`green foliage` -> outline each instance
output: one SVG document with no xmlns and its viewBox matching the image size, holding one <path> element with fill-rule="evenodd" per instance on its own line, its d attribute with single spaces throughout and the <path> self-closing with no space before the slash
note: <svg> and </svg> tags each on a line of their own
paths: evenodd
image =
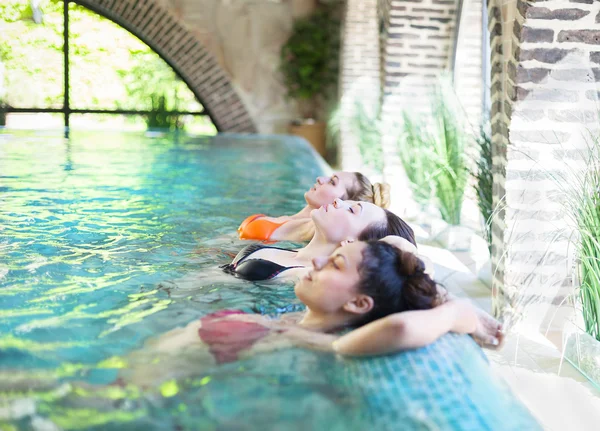
<svg viewBox="0 0 600 431">
<path fill-rule="evenodd" d="M 492 144 L 491 137 L 486 125 L 481 125 L 479 134 L 476 139 L 479 149 L 478 157 L 476 161 L 476 169 L 472 174 L 476 180 L 475 189 L 477 196 L 479 210 L 485 222 L 485 233 L 488 246 L 491 252 L 492 237 L 491 226 L 491 220 L 493 212 L 493 190 L 492 159 Z"/>
<path fill-rule="evenodd" d="M 380 174 L 383 170 L 382 130 L 380 118 L 380 113 L 377 111 L 370 112 L 365 105 L 358 101 L 355 104 L 354 114 L 350 121 L 354 133 L 358 139 L 358 145 L 361 156 L 364 163 L 372 168 Z"/>
<path fill-rule="evenodd" d="M 579 295 L 586 332 L 600 342 L 600 192 L 600 137 L 591 135 L 587 142 L 587 150 L 580 153 L 582 161 L 579 167 L 565 162 L 565 173 L 548 172 L 559 190 L 559 196 L 553 198 L 561 204 L 570 223 L 569 229 L 574 231 L 575 235 L 570 236 L 575 244 L 578 258 L 577 268 L 580 282 Z"/>
<path fill-rule="evenodd" d="M 467 166 L 466 147 L 469 136 L 464 132 L 459 113 L 452 110 L 451 106 L 452 94 L 441 84 L 436 90 L 432 99 L 432 115 L 416 119 L 406 111 L 403 116 L 403 126 L 398 141 L 398 152 L 412 187 L 415 198 L 421 205 L 426 205 L 433 194 L 435 198 L 443 220 L 452 225 L 459 225 L 463 200 L 469 173 Z"/>
<path fill-rule="evenodd" d="M 147 116 L 146 121 L 148 129 L 158 129 L 179 130 L 183 129 L 184 125 L 179 116 L 170 114 L 171 110 L 175 110 L 178 108 L 169 109 L 167 105 L 167 99 L 165 95 L 159 95 L 153 94 L 151 97 L 151 113 Z"/>
<path fill-rule="evenodd" d="M 423 207 L 429 204 L 433 193 L 432 170 L 431 138 L 426 131 L 426 126 L 423 122 L 413 119 L 406 111 L 403 115 L 402 128 L 398 134 L 397 143 L 397 150 L 402 163 L 410 183 L 414 198 Z"/>
<path fill-rule="evenodd" d="M 434 122 L 432 138 L 434 157 L 432 161 L 435 170 L 433 176 L 434 190 L 443 220 L 452 225 L 460 225 L 461 211 L 467 182 L 469 175 L 467 164 L 466 149 L 468 138 L 459 119 L 460 115 L 458 112 L 452 112 L 449 102 L 450 95 L 441 88 L 436 92 L 433 101 L 433 116 Z"/>
<path fill-rule="evenodd" d="M 571 171 L 567 183 L 571 188 L 568 193 L 565 205 L 567 212 L 575 223 L 579 233 L 578 251 L 580 280 L 580 297 L 586 331 L 600 342 L 600 193 L 600 137 L 593 136 L 588 144 L 588 155 L 582 171 Z"/>
<path fill-rule="evenodd" d="M 308 107 L 304 113 L 306 117 L 316 118 L 316 111 L 319 100 L 327 95 L 338 81 L 338 62 L 340 23 L 334 12 L 333 8 L 323 7 L 311 16 L 295 21 L 291 36 L 281 50 L 281 70 L 288 92 L 288 96 L 307 103 Z"/>
<path fill-rule="evenodd" d="M 77 4 L 70 2 L 70 103 L 72 108 L 151 110 L 153 101 L 157 101 L 161 96 L 165 98 L 165 105 L 176 109 L 193 111 L 203 109 L 187 86 L 160 57 L 141 41 L 121 27 Z M 2 34 L 0 38 L 0 61 L 4 62 L 6 70 L 6 102 L 15 107 L 61 108 L 63 101 L 63 30 L 62 1 L 48 0 L 41 3 L 44 21 L 40 24 L 33 23 L 30 2 L 21 0 L 6 0 L 0 3 L 0 22 Z M 171 123 L 181 125 L 181 118 Z M 205 122 L 205 119 L 194 119 L 194 122 Z"/>
<path fill-rule="evenodd" d="M 375 109 L 370 109 L 360 100 L 356 100 L 348 120 L 352 132 L 357 138 L 357 142 L 362 161 L 367 166 L 380 174 L 383 170 L 382 129 L 380 118 L 379 106 Z M 344 114 L 341 105 L 333 113 L 328 122 L 329 133 L 334 136 L 339 135 Z"/>
</svg>

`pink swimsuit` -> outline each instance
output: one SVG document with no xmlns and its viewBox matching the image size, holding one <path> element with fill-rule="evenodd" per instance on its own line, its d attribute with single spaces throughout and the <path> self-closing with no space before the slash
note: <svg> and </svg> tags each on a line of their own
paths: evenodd
<svg viewBox="0 0 600 431">
<path fill-rule="evenodd" d="M 223 318 L 231 315 L 240 314 L 247 314 L 239 310 L 223 310 L 205 316 L 200 319 L 202 325 L 198 332 L 201 340 L 207 344 L 211 353 L 219 364 L 230 362 L 237 360 L 240 352 L 251 347 L 256 342 L 267 335 L 271 329 L 257 323 Z"/>
</svg>

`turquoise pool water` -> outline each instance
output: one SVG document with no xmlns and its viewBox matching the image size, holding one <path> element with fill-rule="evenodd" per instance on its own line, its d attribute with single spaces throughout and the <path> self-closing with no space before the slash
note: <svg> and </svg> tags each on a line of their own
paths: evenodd
<svg viewBox="0 0 600 431">
<path fill-rule="evenodd" d="M 324 168 L 304 141 L 280 137 L 150 138 L 133 134 L 74 134 L 68 141 L 55 134 L 0 132 L 0 428 L 39 429 L 42 425 L 68 429 L 194 430 L 199 429 L 330 429 L 538 429 L 537 424 L 500 381 L 491 375 L 481 350 L 467 337 L 449 335 L 428 348 L 383 358 L 355 360 L 289 347 L 221 365 L 198 353 L 161 357 L 143 347 L 145 342 L 213 311 L 232 308 L 273 315 L 301 309 L 290 284 L 273 282 L 251 283 L 223 274 L 218 268 L 245 244 L 236 239 L 235 228 L 246 215 L 257 212 L 288 213 L 302 208 L 302 195 Z M 141 372 L 146 383 L 139 384 Z"/>
</svg>

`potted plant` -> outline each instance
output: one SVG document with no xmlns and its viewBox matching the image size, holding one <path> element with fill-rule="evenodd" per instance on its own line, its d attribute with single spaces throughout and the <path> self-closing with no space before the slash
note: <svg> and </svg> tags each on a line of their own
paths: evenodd
<svg viewBox="0 0 600 431">
<path fill-rule="evenodd" d="M 322 6 L 309 16 L 295 21 L 291 36 L 281 49 L 281 70 L 284 82 L 287 88 L 287 95 L 297 101 L 301 117 L 292 123 L 288 129 L 291 134 L 301 136 L 308 140 L 321 155 L 325 155 L 326 143 L 326 123 L 320 120 L 325 102 L 335 88 L 338 78 L 339 21 L 332 6 Z"/>
<path fill-rule="evenodd" d="M 467 165 L 466 147 L 469 137 L 465 132 L 456 111 L 451 105 L 451 94 L 446 91 L 442 82 L 436 89 L 432 101 L 431 116 L 418 118 L 407 113 L 404 114 L 402 132 L 398 141 L 398 151 L 411 186 L 415 200 L 421 205 L 424 213 L 430 213 L 426 209 L 431 201 L 435 202 L 443 223 L 432 220 L 431 233 L 444 247 L 454 251 L 465 251 L 471 249 L 472 231 L 461 225 L 461 213 L 469 172 Z M 440 227 L 433 227 L 435 223 Z"/>
<path fill-rule="evenodd" d="M 0 97 L 0 127 L 5 126 L 6 124 L 7 110 L 8 106 Z"/>
<path fill-rule="evenodd" d="M 184 127 L 183 122 L 179 116 L 171 113 L 173 111 L 167 107 L 167 97 L 163 94 L 154 93 L 150 95 L 151 105 L 150 113 L 146 117 L 146 122 L 149 135 L 155 135 L 159 136 L 166 131 L 181 131 Z"/>
</svg>

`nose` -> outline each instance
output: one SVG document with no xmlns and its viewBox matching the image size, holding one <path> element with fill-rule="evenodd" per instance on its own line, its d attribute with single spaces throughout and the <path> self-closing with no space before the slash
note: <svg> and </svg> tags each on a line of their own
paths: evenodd
<svg viewBox="0 0 600 431">
<path fill-rule="evenodd" d="M 312 263 L 315 270 L 318 271 L 322 269 L 327 263 L 328 259 L 327 257 L 316 257 L 312 259 Z"/>
<path fill-rule="evenodd" d="M 342 199 L 336 198 L 333 203 L 334 208 L 338 209 L 339 208 L 343 208 L 345 205 L 344 201 Z"/>
</svg>

